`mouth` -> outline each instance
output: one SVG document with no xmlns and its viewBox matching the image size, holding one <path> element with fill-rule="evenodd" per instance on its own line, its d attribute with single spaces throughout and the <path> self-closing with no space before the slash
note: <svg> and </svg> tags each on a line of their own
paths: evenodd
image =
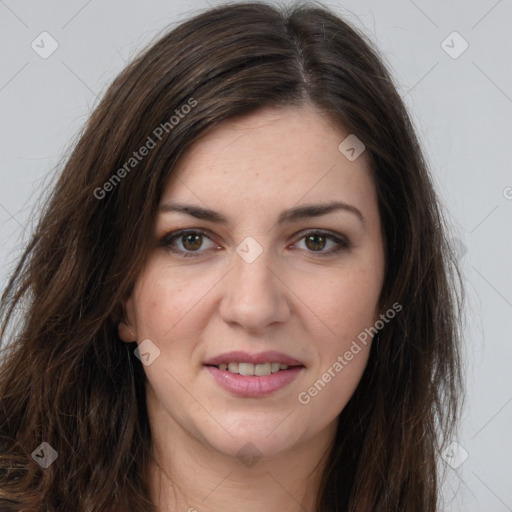
<svg viewBox="0 0 512 512">
<path fill-rule="evenodd" d="M 302 362 L 286 354 L 275 351 L 267 351 L 253 354 L 242 351 L 232 351 L 212 358 L 208 360 L 203 364 L 206 366 L 213 366 L 220 370 L 236 374 L 247 376 L 266 376 L 296 367 L 304 367 Z"/>
<path fill-rule="evenodd" d="M 271 351 L 254 354 L 243 352 L 229 352 L 206 361 L 204 365 L 219 386 L 225 390 L 239 397 L 254 398 L 264 397 L 285 387 L 297 377 L 306 366 L 299 361 L 285 354 Z"/>
<path fill-rule="evenodd" d="M 266 376 L 288 370 L 291 368 L 305 367 L 302 365 L 291 365 L 275 362 L 260 363 L 256 364 L 245 362 L 238 362 L 234 361 L 227 363 L 222 363 L 218 365 L 205 365 L 208 366 L 212 366 L 222 371 L 226 371 L 230 373 L 246 376 Z"/>
</svg>

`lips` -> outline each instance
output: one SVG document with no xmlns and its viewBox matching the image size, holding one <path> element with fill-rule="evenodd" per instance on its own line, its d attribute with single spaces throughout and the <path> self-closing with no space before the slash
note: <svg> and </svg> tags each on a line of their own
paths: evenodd
<svg viewBox="0 0 512 512">
<path fill-rule="evenodd" d="M 292 383 L 304 370 L 304 366 L 296 366 L 264 376 L 246 376 L 219 369 L 215 366 L 205 366 L 206 369 L 220 387 L 232 395 L 243 398 L 262 398 L 279 391 Z"/>
<path fill-rule="evenodd" d="M 241 351 L 231 351 L 209 359 L 203 363 L 207 366 L 218 366 L 222 364 L 237 363 L 250 363 L 254 364 L 275 363 L 286 365 L 289 367 L 304 366 L 302 362 L 286 354 L 274 351 L 268 351 L 252 354 Z"/>
<path fill-rule="evenodd" d="M 269 395 L 287 386 L 296 379 L 305 367 L 302 362 L 286 354 L 274 351 L 268 351 L 252 354 L 241 351 L 231 351 L 209 359 L 203 364 L 218 385 L 235 396 L 247 398 L 261 398 Z"/>
</svg>

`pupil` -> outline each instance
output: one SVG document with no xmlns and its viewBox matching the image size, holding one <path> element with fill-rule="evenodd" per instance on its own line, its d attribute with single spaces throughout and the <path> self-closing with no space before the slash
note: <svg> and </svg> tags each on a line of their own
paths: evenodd
<svg viewBox="0 0 512 512">
<path fill-rule="evenodd" d="M 322 239 L 326 238 L 322 235 L 311 235 L 307 237 L 306 244 L 308 247 L 308 248 L 312 248 L 313 250 L 318 249 L 322 249 L 325 245 L 325 239 L 323 243 L 321 243 L 321 247 L 316 246 L 314 247 L 309 247 L 309 243 L 309 242 L 313 241 L 314 244 L 318 243 L 318 239 Z"/>
<path fill-rule="evenodd" d="M 184 236 L 182 240 L 184 239 L 183 243 L 185 248 L 192 250 L 197 249 L 201 246 L 201 235 L 197 234 L 188 234 Z M 191 243 L 192 247 L 186 245 L 190 243 Z M 196 242 L 192 241 L 196 238 Z"/>
</svg>

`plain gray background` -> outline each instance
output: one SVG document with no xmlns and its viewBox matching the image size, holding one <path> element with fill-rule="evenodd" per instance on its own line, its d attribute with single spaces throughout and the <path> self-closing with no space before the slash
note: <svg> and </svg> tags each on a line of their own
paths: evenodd
<svg viewBox="0 0 512 512">
<path fill-rule="evenodd" d="M 512 512 L 512 440 L 512 336 L 508 321 L 512 316 L 511 238 L 512 198 L 511 148 L 512 144 L 512 0 L 441 1 L 399 0 L 393 1 L 339 0 L 323 2 L 369 35 L 383 53 L 412 116 L 429 161 L 448 218 L 465 277 L 468 296 L 468 319 L 465 346 L 468 386 L 467 402 L 459 438 L 447 468 L 444 511 Z M 30 229 L 32 208 L 80 129 L 108 85 L 136 53 L 168 27 L 217 2 L 213 0 L 146 1 L 126 0 L 19 1 L 0 0 L 0 39 L 2 64 L 0 68 L 0 154 L 1 158 L 0 217 L 0 279 L 3 287 Z M 47 52 L 52 41 L 41 33 L 47 31 L 59 47 L 45 59 L 30 46 L 44 37 Z"/>
</svg>

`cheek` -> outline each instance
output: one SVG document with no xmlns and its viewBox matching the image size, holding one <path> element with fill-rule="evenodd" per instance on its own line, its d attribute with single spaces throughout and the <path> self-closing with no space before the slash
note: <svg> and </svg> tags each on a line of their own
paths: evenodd
<svg viewBox="0 0 512 512">
<path fill-rule="evenodd" d="M 322 370 L 318 377 L 305 392 L 301 397 L 310 400 L 310 404 L 313 408 L 313 417 L 317 415 L 324 418 L 332 419 L 336 417 L 345 407 L 354 393 L 362 376 L 367 363 L 369 352 L 369 345 L 365 347 L 360 344 L 360 351 L 356 354 L 349 350 L 332 359 Z M 346 358 L 347 353 L 352 353 L 350 362 Z"/>
<path fill-rule="evenodd" d="M 138 329 L 141 335 L 150 335 L 162 342 L 171 334 L 176 332 L 187 315 L 191 313 L 198 304 L 199 300 L 204 296 L 212 285 L 209 285 L 208 279 L 199 279 L 173 268 L 155 261 L 139 279 L 139 285 L 136 291 L 136 317 Z"/>
<path fill-rule="evenodd" d="M 308 299 L 304 308 L 303 316 L 312 311 L 314 315 L 309 314 L 318 329 L 310 327 L 312 349 L 315 355 L 311 374 L 302 389 L 303 395 L 298 397 L 300 404 L 309 403 L 311 417 L 317 416 L 326 419 L 336 417 L 349 401 L 358 385 L 367 364 L 371 345 L 371 331 L 364 331 L 374 326 L 376 310 L 381 284 L 381 274 L 377 271 L 369 271 L 367 266 L 354 265 L 336 269 L 335 275 L 331 274 L 324 279 L 320 278 L 303 281 L 300 293 Z"/>
<path fill-rule="evenodd" d="M 315 360 L 310 377 L 305 383 L 302 395 L 298 397 L 300 404 L 309 403 L 311 417 L 324 418 L 320 421 L 332 420 L 343 410 L 355 391 L 366 367 L 371 346 L 371 335 L 367 334 L 369 328 L 373 326 L 375 319 L 374 315 L 379 289 L 374 287 L 371 280 L 359 280 L 353 276 L 344 280 L 339 280 L 329 288 L 328 292 L 318 295 L 316 305 L 322 324 L 319 332 L 311 340 L 315 354 Z M 356 280 L 358 286 L 354 286 Z"/>
<path fill-rule="evenodd" d="M 183 302 L 178 301 L 176 298 L 182 295 L 181 290 L 172 290 L 166 285 L 166 279 L 152 279 L 147 281 L 141 289 L 137 301 L 137 308 L 136 312 L 137 320 L 137 324 L 140 332 L 157 340 L 162 340 L 167 332 L 171 330 L 176 319 L 180 317 L 183 306 Z"/>
<path fill-rule="evenodd" d="M 308 308 L 321 323 L 323 333 L 322 338 L 327 339 L 331 338 L 333 342 L 338 344 L 343 340 L 351 339 L 364 329 L 373 325 L 376 318 L 376 310 L 381 287 L 381 277 L 377 273 L 353 266 L 350 267 L 330 270 L 329 274 L 312 276 L 311 278 L 297 277 L 295 291 L 302 300 L 304 307 Z"/>
</svg>

